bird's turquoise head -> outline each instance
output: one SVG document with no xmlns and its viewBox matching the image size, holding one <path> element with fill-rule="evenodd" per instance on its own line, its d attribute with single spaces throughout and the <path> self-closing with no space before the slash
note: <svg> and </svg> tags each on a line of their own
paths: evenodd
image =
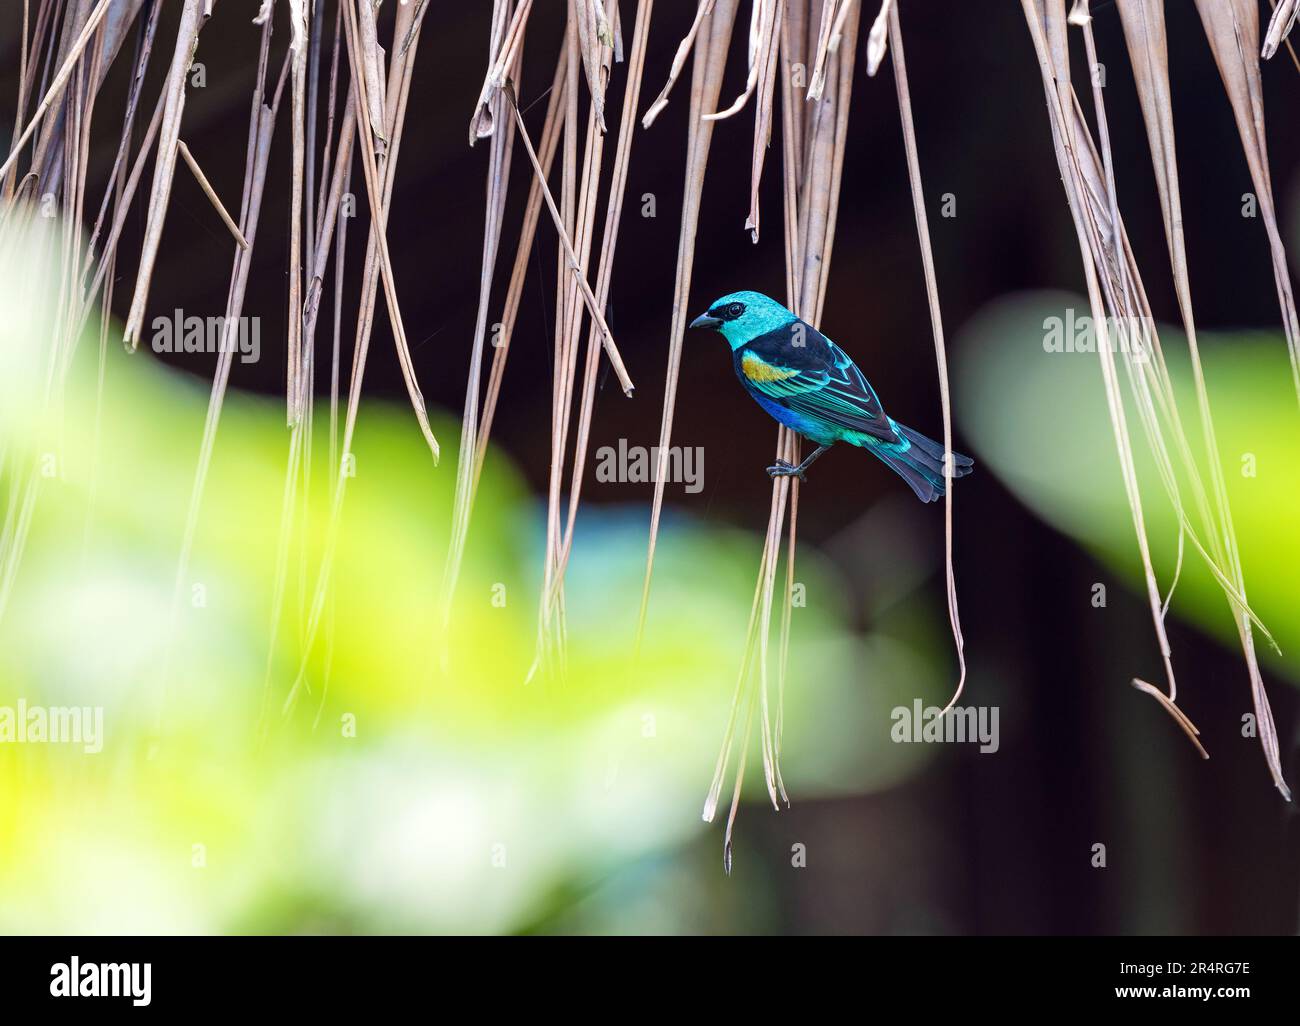
<svg viewBox="0 0 1300 1026">
<path fill-rule="evenodd" d="M 713 328 L 722 334 L 734 350 L 759 336 L 797 320 L 796 316 L 780 303 L 761 293 L 752 291 L 740 291 L 721 297 L 712 304 L 707 312 L 690 323 L 691 328 Z"/>
</svg>

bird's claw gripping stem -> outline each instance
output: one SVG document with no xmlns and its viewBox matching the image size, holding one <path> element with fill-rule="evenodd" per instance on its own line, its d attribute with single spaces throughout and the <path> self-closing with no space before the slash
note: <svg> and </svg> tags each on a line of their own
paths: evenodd
<svg viewBox="0 0 1300 1026">
<path fill-rule="evenodd" d="M 768 475 L 773 478 L 793 476 L 798 478 L 802 482 L 806 481 L 803 466 L 796 466 L 785 461 L 778 459 L 774 464 L 766 468 Z"/>
</svg>

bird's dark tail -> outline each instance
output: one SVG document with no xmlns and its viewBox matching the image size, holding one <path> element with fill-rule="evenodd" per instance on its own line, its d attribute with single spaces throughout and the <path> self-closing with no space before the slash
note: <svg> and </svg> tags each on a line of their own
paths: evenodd
<svg viewBox="0 0 1300 1026">
<path fill-rule="evenodd" d="M 923 502 L 935 501 L 945 495 L 945 483 L 943 471 L 944 453 L 943 445 L 908 427 L 895 423 L 894 428 L 908 444 L 907 448 L 880 443 L 870 445 L 871 450 L 904 479 Z M 973 459 L 953 452 L 953 477 L 958 478 L 965 476 L 973 471 Z"/>
</svg>

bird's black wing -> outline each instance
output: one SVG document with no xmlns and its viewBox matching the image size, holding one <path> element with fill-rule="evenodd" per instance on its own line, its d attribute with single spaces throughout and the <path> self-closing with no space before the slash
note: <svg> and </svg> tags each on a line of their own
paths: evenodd
<svg viewBox="0 0 1300 1026">
<path fill-rule="evenodd" d="M 814 328 L 802 321 L 796 321 L 757 337 L 736 350 L 736 366 L 745 384 L 757 393 L 797 413 L 837 427 L 870 435 L 885 441 L 896 442 L 899 438 L 873 389 L 848 355 Z"/>
</svg>

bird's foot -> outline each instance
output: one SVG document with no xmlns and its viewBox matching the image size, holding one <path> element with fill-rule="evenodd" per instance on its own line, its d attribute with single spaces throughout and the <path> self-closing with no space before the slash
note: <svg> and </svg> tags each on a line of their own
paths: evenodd
<svg viewBox="0 0 1300 1026">
<path fill-rule="evenodd" d="M 768 475 L 773 478 L 795 476 L 801 481 L 806 481 L 803 468 L 778 459 L 774 464 L 766 468 Z"/>
</svg>

